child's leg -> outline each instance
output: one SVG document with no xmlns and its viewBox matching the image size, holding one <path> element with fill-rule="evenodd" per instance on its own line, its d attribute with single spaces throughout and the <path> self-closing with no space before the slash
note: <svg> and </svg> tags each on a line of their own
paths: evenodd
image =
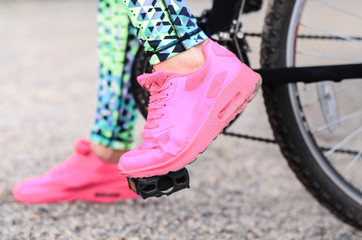
<svg viewBox="0 0 362 240">
<path fill-rule="evenodd" d="M 196 19 L 190 12 L 185 0 L 137 0 L 122 0 L 121 2 L 127 11 L 133 25 L 136 29 L 137 36 L 144 47 L 150 59 L 150 63 L 154 65 L 166 60 L 177 55 L 182 52 L 195 46 L 207 39 L 206 34 L 197 26 Z"/>
<path fill-rule="evenodd" d="M 133 147 L 134 127 L 137 115 L 134 100 L 130 91 L 130 77 L 133 60 L 139 46 L 139 42 L 134 34 L 135 30 L 131 25 L 126 11 L 115 1 L 99 1 L 98 12 L 98 35 L 99 77 L 99 84 L 97 108 L 96 119 L 92 128 L 91 141 L 114 149 L 129 149 Z"/>
<path fill-rule="evenodd" d="M 77 141 L 74 153 L 63 163 L 53 168 L 43 175 L 18 183 L 13 190 L 14 197 L 19 201 L 26 203 L 51 203 L 55 202 L 81 200 L 95 202 L 111 202 L 138 197 L 128 187 L 127 180 L 119 174 L 116 164 L 112 163 L 118 161 L 121 154 L 125 152 L 120 150 L 133 148 L 133 129 L 136 119 L 136 113 L 134 101 L 129 91 L 130 85 L 129 81 L 131 68 L 135 54 L 140 44 L 134 34 L 134 28 L 130 24 L 127 14 L 122 8 L 118 8 L 117 0 L 109 0 L 107 1 L 99 1 L 99 51 L 100 73 L 98 99 L 96 120 L 92 130 L 91 138 L 92 144 L 87 140 Z"/>
<path fill-rule="evenodd" d="M 255 95 L 261 83 L 260 76 L 245 65 L 231 52 L 211 40 L 203 41 L 208 38 L 199 28 L 196 23 L 196 19 L 192 16 L 184 0 L 121 0 L 137 30 L 137 35 L 145 48 L 155 69 L 160 70 L 148 75 L 143 75 L 138 78 L 139 83 L 150 92 L 150 100 L 147 119 L 142 135 L 143 143 L 121 157 L 119 164 L 119 168 L 122 174 L 135 178 L 166 174 L 171 171 L 176 171 L 194 160 L 200 152 L 203 152 L 213 139 L 244 109 L 246 105 Z"/>
</svg>

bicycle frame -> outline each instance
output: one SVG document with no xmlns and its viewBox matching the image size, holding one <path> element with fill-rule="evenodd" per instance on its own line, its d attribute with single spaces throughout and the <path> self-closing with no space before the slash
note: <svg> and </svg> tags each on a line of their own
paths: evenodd
<svg viewBox="0 0 362 240">
<path fill-rule="evenodd" d="M 203 22 L 208 26 L 206 30 L 207 34 L 211 35 L 218 33 L 219 40 L 223 42 L 228 42 L 232 44 L 236 50 L 239 58 L 248 65 L 247 52 L 249 48 L 245 39 L 245 36 L 242 31 L 242 24 L 239 19 L 243 11 L 246 0 L 215 0 L 209 14 L 205 14 Z M 332 65 L 305 67 L 258 69 L 252 69 L 263 76 L 263 84 L 280 84 L 301 82 L 306 83 L 329 81 L 339 82 L 348 79 L 362 78 L 362 63 L 357 64 Z"/>
<path fill-rule="evenodd" d="M 298 82 L 309 83 L 325 81 L 330 81 L 339 82 L 343 80 L 349 79 L 362 78 L 362 64 L 350 64 L 346 65 L 330 65 L 324 66 L 302 67 L 285 68 L 257 69 L 253 70 L 257 72 L 263 77 L 263 84 L 273 84 L 294 83 Z"/>
</svg>

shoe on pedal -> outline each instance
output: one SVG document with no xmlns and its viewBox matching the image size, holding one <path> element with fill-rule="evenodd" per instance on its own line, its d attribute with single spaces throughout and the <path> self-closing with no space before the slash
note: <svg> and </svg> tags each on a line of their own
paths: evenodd
<svg viewBox="0 0 362 240">
<path fill-rule="evenodd" d="M 120 174 L 116 164 L 107 163 L 101 159 L 91 151 L 88 140 L 78 140 L 75 147 L 75 153 L 67 160 L 63 163 L 51 169 L 43 175 L 20 182 L 13 189 L 13 194 L 16 200 L 24 203 L 31 204 L 53 203 L 67 201 L 74 201 L 79 200 L 91 202 L 111 203 L 116 201 L 129 199 L 138 198 L 136 194 L 128 188 L 128 184 L 127 179 Z"/>
<path fill-rule="evenodd" d="M 244 64 L 231 52 L 209 39 L 203 48 L 205 63 L 203 67 L 194 73 L 186 74 L 169 73 L 162 71 L 141 75 L 137 79 L 141 86 L 150 92 L 147 120 L 142 133 L 143 143 L 121 157 L 118 167 L 123 175 L 133 178 L 140 178 L 164 175 L 171 171 L 177 171 L 193 161 L 199 153 L 203 152 L 215 137 L 244 109 L 246 105 L 256 94 L 261 84 L 261 77 Z"/>
</svg>

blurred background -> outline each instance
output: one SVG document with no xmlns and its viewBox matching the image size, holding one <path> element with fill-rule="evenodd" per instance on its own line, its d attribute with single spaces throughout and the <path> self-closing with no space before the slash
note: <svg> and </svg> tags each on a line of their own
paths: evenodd
<svg viewBox="0 0 362 240">
<path fill-rule="evenodd" d="M 191 177 L 191 189 L 180 192 L 167 198 L 121 202 L 109 205 L 79 202 L 48 205 L 26 206 L 15 201 L 10 190 L 20 180 L 41 174 L 54 165 L 61 162 L 73 152 L 73 144 L 78 137 L 87 138 L 94 119 L 97 86 L 98 68 L 96 49 L 97 45 L 96 0 L 0 0 L 0 185 L 0 239 L 214 239 L 362 239 L 362 234 L 337 220 L 316 202 L 304 189 L 287 166 L 277 146 L 220 136 L 197 161 L 188 167 Z M 242 117 L 231 128 L 237 132 L 272 138 L 260 93 L 255 101 L 246 109 Z M 246 31 L 261 32 L 266 6 L 265 0 L 262 11 L 244 16 Z M 210 0 L 188 0 L 192 12 L 196 15 L 212 5 Z M 259 39 L 254 37 L 250 43 L 252 51 L 251 58 L 252 67 L 258 67 Z M 139 133 L 144 122 L 141 118 L 137 127 Z"/>
</svg>

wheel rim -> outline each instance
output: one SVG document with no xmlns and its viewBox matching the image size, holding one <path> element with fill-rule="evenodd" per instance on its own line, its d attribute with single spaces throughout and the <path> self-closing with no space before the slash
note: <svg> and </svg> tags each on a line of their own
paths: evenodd
<svg viewBox="0 0 362 240">
<path fill-rule="evenodd" d="M 289 84 L 288 87 L 290 100 L 296 117 L 298 126 L 303 136 L 304 140 L 320 167 L 330 179 L 352 199 L 360 205 L 362 205 L 362 177 L 358 170 L 362 167 L 361 153 L 362 149 L 361 139 L 362 133 L 361 123 L 362 119 L 362 113 L 361 109 L 355 109 L 355 111 L 350 111 L 355 114 L 349 117 L 342 110 L 341 116 L 337 105 L 339 100 L 335 95 L 335 85 L 328 82 L 314 84 L 296 84 Z M 286 64 L 288 67 L 304 65 L 305 55 L 321 58 L 329 58 L 334 57 L 334 64 L 342 64 L 341 60 L 352 62 L 349 60 L 356 60 L 362 63 L 362 59 L 351 57 L 337 58 L 338 55 L 326 54 L 321 55 L 316 52 L 308 51 L 307 45 L 301 42 L 299 37 L 306 32 L 309 34 L 323 31 L 323 35 L 335 36 L 336 32 L 317 26 L 309 24 L 302 13 L 317 4 L 341 13 L 341 8 L 336 8 L 338 6 L 322 0 L 315 0 L 311 1 L 303 0 L 296 0 L 290 22 L 286 45 Z M 357 150 L 351 159 L 338 156 L 336 158 L 336 150 L 346 144 L 354 146 Z M 346 130 L 341 130 L 341 126 L 337 127 L 335 123 L 342 119 L 348 118 L 339 123 L 344 124 L 349 123 L 353 120 L 358 129 L 351 133 Z M 313 109 L 306 102 L 311 95 L 306 94 L 306 91 L 311 92 L 315 91 L 314 96 L 319 94 L 318 101 L 319 104 L 313 103 Z M 314 123 L 324 121 L 323 130 L 316 131 Z M 322 146 L 328 143 L 332 149 L 323 153 L 318 149 Z M 359 45 L 359 47 L 353 46 L 362 52 L 362 41 L 360 42 L 352 42 L 352 44 Z M 346 84 L 351 84 L 342 81 L 338 89 L 347 89 Z M 318 60 L 318 65 L 331 64 L 329 60 L 324 62 Z M 361 97 L 358 94 L 352 101 L 361 101 Z M 343 11 L 343 14 L 351 13 L 351 11 Z M 320 109 L 318 114 L 315 114 L 316 109 Z M 351 18 L 358 18 L 358 16 L 351 16 Z M 343 33 L 342 36 L 350 36 Z M 312 58 L 309 58 L 308 66 L 309 64 Z M 326 131 L 331 131 L 327 135 Z M 362 23 L 362 17 L 359 22 Z M 319 116 L 316 122 L 316 116 Z M 319 42 L 316 47 L 318 49 Z M 344 158 L 347 160 L 342 162 Z"/>
</svg>

